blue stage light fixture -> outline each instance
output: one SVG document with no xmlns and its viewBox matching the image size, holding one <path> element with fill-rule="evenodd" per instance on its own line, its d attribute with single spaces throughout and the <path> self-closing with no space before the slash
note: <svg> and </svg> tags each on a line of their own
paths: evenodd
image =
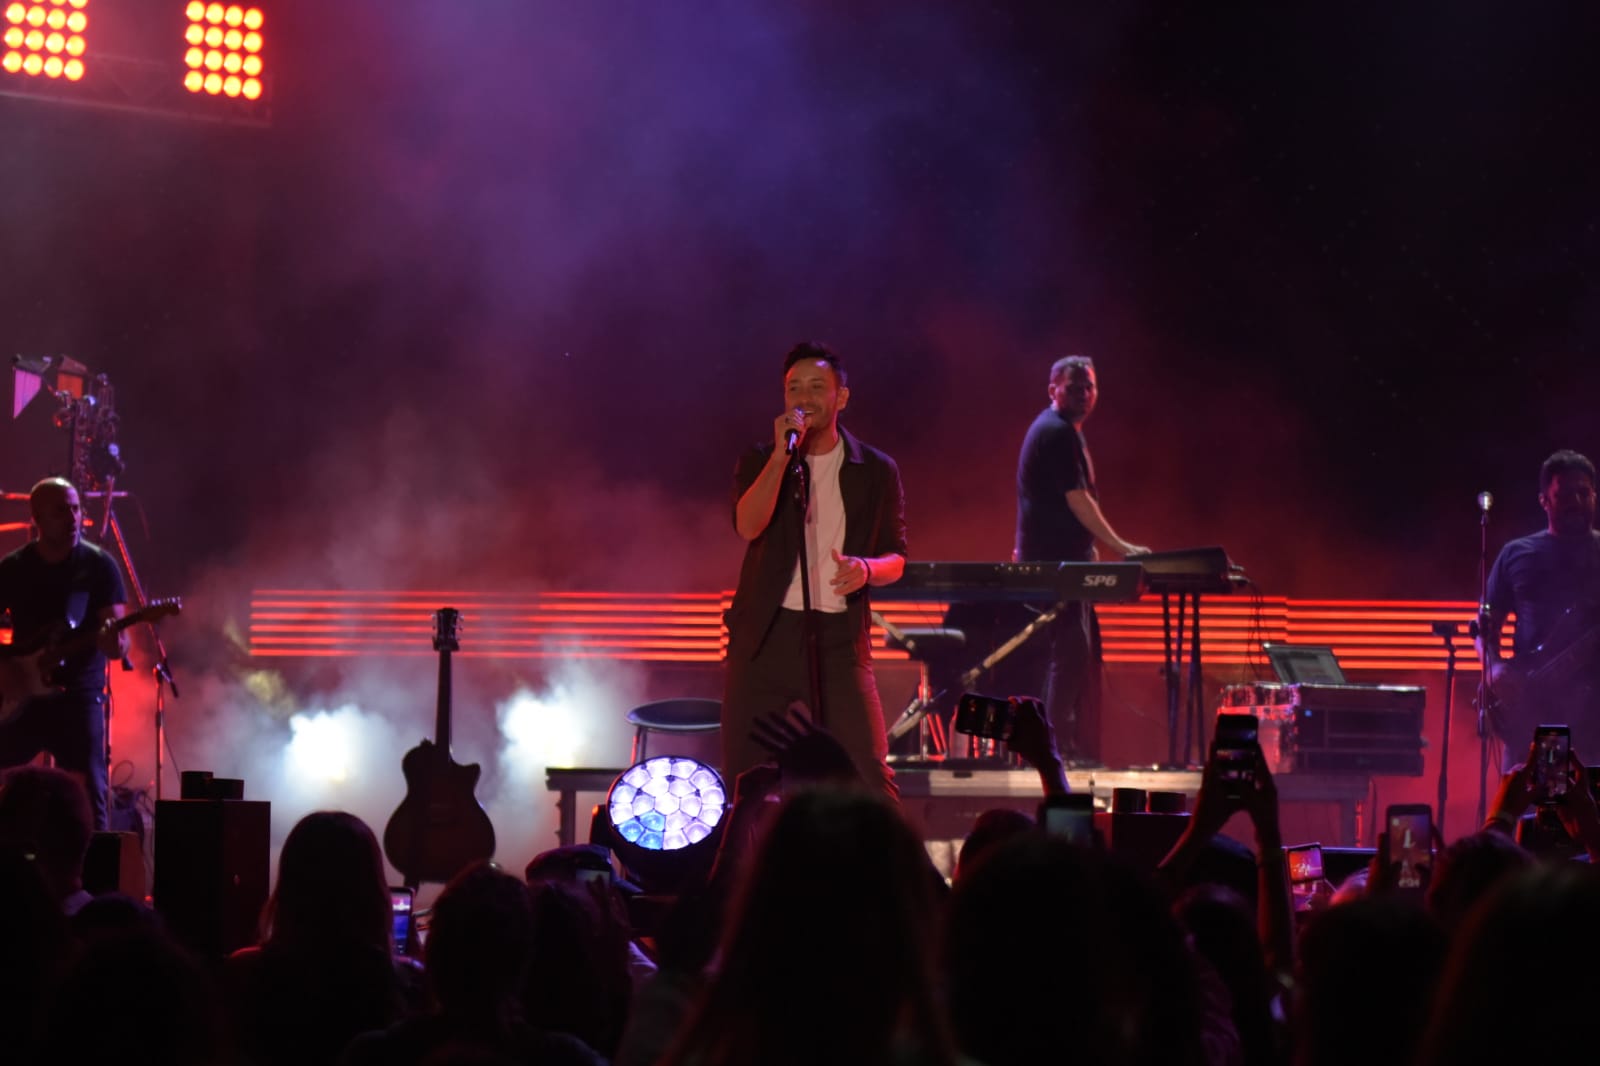
<svg viewBox="0 0 1600 1066">
<path fill-rule="evenodd" d="M 650 758 L 625 770 L 612 785 L 606 803 L 612 834 L 626 845 L 647 852 L 671 852 L 691 849 L 714 836 L 729 804 L 721 777 L 710 767 L 691 758 L 662 756 Z"/>
</svg>

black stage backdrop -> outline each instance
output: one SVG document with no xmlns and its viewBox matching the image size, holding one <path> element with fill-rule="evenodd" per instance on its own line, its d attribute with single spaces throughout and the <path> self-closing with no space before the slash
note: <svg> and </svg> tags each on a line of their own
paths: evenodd
<svg viewBox="0 0 1600 1066">
<path fill-rule="evenodd" d="M 779 357 L 797 338 L 822 337 L 846 354 L 853 393 L 847 424 L 901 460 L 917 558 L 1005 558 L 1010 548 L 1015 454 L 1055 356 L 1085 351 L 1099 362 L 1103 403 L 1089 426 L 1109 516 L 1127 537 L 1162 548 L 1221 542 L 1270 594 L 1474 597 L 1480 488 L 1498 496 L 1491 546 L 1537 526 L 1535 470 L 1556 446 L 1597 452 L 1597 141 L 1592 49 L 1600 13 L 1593 5 L 1338 5 L 1286 11 L 1281 5 L 728 2 L 683 4 L 307 0 L 266 6 L 276 86 L 273 127 L 246 130 L 0 99 L 0 343 L 5 353 L 71 353 L 117 386 L 134 547 L 156 592 L 300 585 L 708 590 L 731 586 L 739 557 L 726 499 L 736 451 L 765 434 L 780 405 Z M 13 491 L 65 463 L 66 443 L 39 402 L 0 431 L 0 487 Z"/>
</svg>

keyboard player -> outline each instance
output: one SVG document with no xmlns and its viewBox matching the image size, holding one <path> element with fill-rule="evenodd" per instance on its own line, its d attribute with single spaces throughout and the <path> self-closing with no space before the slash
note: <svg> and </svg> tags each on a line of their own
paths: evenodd
<svg viewBox="0 0 1600 1066">
<path fill-rule="evenodd" d="M 1100 508 L 1093 463 L 1082 427 L 1098 403 L 1097 375 L 1091 358 L 1071 354 L 1051 366 L 1047 391 L 1050 405 L 1037 416 L 1027 432 L 1017 463 L 1018 511 L 1014 561 L 1092 561 L 1097 542 L 1126 558 L 1148 553 L 1149 549 L 1121 538 Z M 1053 624 L 1048 635 L 1047 661 L 1040 686 L 1064 759 L 1080 765 L 1099 763 L 1101 755 L 1101 644 L 1097 618 L 1089 602 L 1070 602 Z"/>
</svg>

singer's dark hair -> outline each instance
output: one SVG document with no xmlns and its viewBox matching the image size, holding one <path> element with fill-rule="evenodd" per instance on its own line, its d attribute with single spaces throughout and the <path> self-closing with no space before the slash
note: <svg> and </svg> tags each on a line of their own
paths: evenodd
<svg viewBox="0 0 1600 1066">
<path fill-rule="evenodd" d="M 801 341 L 786 354 L 783 367 L 785 376 L 795 364 L 804 361 L 825 361 L 833 371 L 838 386 L 842 387 L 846 386 L 846 373 L 840 356 L 832 347 L 824 343 L 815 341 Z"/>
<path fill-rule="evenodd" d="M 1563 449 L 1557 451 L 1543 462 L 1540 473 L 1540 491 L 1544 492 L 1558 475 L 1571 472 L 1578 472 L 1586 474 L 1592 482 L 1596 476 L 1596 470 L 1594 464 L 1582 454 L 1570 449 Z"/>
</svg>

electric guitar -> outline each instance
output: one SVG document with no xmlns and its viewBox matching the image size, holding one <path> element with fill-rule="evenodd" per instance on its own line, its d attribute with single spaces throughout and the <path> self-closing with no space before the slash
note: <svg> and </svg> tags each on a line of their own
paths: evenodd
<svg viewBox="0 0 1600 1066">
<path fill-rule="evenodd" d="M 1535 728 L 1542 723 L 1581 723 L 1600 713 L 1600 623 L 1592 606 L 1581 604 L 1568 609 L 1539 646 L 1506 662 L 1506 668 L 1492 687 L 1487 712 L 1496 736 L 1515 751 L 1532 739 Z"/>
<path fill-rule="evenodd" d="M 14 647 L 0 652 L 0 726 L 17 718 L 31 701 L 61 690 L 56 678 L 66 661 L 93 649 L 102 632 L 101 628 L 86 624 L 71 631 L 64 627 L 25 647 Z M 153 602 L 110 623 L 110 632 L 118 632 L 145 622 L 152 622 L 181 613 L 182 603 L 177 597 Z"/>
<path fill-rule="evenodd" d="M 481 770 L 477 764 L 456 764 L 450 753 L 451 717 L 451 654 L 459 649 L 459 610 L 444 607 L 434 613 L 433 647 L 440 655 L 435 740 L 423 740 L 403 757 L 402 768 L 408 792 L 387 823 L 382 843 L 390 863 L 402 874 L 407 885 L 414 887 L 423 882 L 446 882 L 470 863 L 492 857 L 496 844 L 493 825 L 473 794 Z"/>
</svg>

